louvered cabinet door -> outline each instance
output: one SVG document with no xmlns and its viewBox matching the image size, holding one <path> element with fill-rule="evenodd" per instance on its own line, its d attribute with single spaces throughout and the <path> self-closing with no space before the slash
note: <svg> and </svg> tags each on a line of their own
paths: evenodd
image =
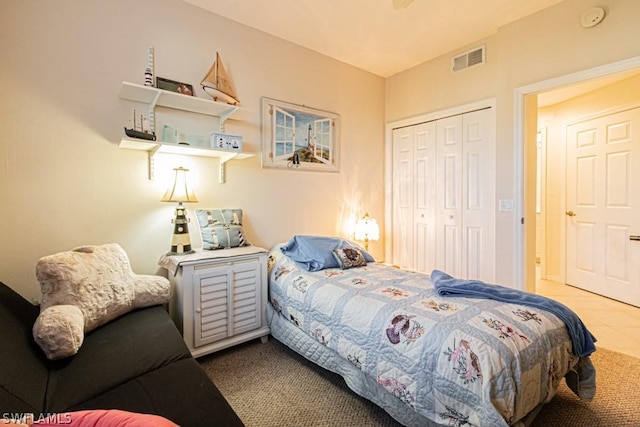
<svg viewBox="0 0 640 427">
<path fill-rule="evenodd" d="M 208 267 L 198 271 L 194 275 L 194 342 L 195 348 L 203 345 L 221 340 L 233 335 L 232 324 L 229 319 L 232 308 L 232 294 L 233 290 L 232 281 L 233 269 L 228 265 Z"/>
<path fill-rule="evenodd" d="M 229 316 L 230 324 L 229 332 L 231 336 L 239 334 L 259 328 L 261 324 L 260 308 L 262 305 L 260 289 L 260 265 L 257 259 L 235 265 L 230 275 L 231 287 L 231 302 Z"/>
</svg>

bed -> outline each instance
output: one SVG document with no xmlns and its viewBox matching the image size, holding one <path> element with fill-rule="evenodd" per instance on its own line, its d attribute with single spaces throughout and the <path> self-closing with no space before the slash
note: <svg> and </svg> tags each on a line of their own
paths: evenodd
<svg viewBox="0 0 640 427">
<path fill-rule="evenodd" d="M 377 404 L 404 426 L 491 426 L 528 425 L 544 403 L 550 401 L 564 375 L 575 373 L 578 366 L 587 365 L 591 375 L 579 379 L 583 389 L 593 389 L 595 373 L 586 356 L 580 357 L 572 352 L 572 341 L 564 322 L 549 312 L 490 299 L 440 296 L 431 282 L 430 276 L 361 260 L 357 266 L 342 263 L 330 248 L 355 248 L 371 262 L 371 257 L 361 248 L 351 242 L 339 239 L 323 242 L 313 255 L 302 252 L 296 235 L 291 241 L 274 246 L 269 253 L 269 301 L 267 315 L 273 337 L 313 362 L 342 376 L 353 391 Z"/>
</svg>

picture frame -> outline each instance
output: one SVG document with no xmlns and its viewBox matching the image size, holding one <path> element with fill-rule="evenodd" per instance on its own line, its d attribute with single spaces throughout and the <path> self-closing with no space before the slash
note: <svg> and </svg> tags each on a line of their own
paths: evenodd
<svg viewBox="0 0 640 427">
<path fill-rule="evenodd" d="M 340 124 L 340 114 L 278 100 L 263 97 L 261 101 L 262 107 L 262 168 L 279 168 L 293 170 L 302 170 L 332 172 L 339 172 Z"/>
<path fill-rule="evenodd" d="M 194 90 L 192 85 L 185 83 L 164 78 L 160 77 L 156 77 L 156 87 L 160 89 L 179 93 L 190 96 L 194 96 Z"/>
</svg>

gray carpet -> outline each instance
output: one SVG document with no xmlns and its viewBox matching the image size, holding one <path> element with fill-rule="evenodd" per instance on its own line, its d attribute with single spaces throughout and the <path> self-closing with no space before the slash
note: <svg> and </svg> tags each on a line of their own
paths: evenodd
<svg viewBox="0 0 640 427">
<path fill-rule="evenodd" d="M 198 359 L 204 369 L 226 398 L 247 427 L 320 427 L 341 426 L 358 427 L 391 426 L 401 426 L 381 409 L 350 391 L 341 377 L 316 366 L 271 337 L 265 345 L 257 340 L 215 353 Z M 640 359 L 599 348 L 591 357 L 597 370 L 597 394 L 593 402 L 587 403 L 580 401 L 563 383 L 554 399 L 543 408 L 534 421 L 532 427 L 579 427 L 640 426 Z"/>
</svg>

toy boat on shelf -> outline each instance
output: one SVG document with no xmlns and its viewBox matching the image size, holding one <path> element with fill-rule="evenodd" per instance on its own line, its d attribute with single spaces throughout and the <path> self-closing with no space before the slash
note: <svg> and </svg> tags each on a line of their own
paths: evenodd
<svg viewBox="0 0 640 427">
<path fill-rule="evenodd" d="M 231 81 L 222 64 L 219 53 L 216 53 L 216 59 L 207 74 L 202 81 L 201 84 L 206 93 L 212 97 L 215 101 L 224 102 L 231 105 L 237 105 L 239 102 L 232 86 Z"/>
<path fill-rule="evenodd" d="M 154 141 L 156 140 L 156 136 L 154 132 L 147 130 L 149 126 L 145 126 L 145 122 L 147 119 L 140 115 L 140 126 L 138 129 L 138 124 L 136 120 L 136 110 L 133 110 L 133 128 L 128 128 L 124 127 L 125 134 L 129 137 L 147 140 Z"/>
<path fill-rule="evenodd" d="M 127 136 L 134 138 L 149 140 L 154 141 L 156 140 L 156 134 L 145 131 L 142 131 L 134 129 L 129 129 L 125 127 L 124 129 Z"/>
</svg>

